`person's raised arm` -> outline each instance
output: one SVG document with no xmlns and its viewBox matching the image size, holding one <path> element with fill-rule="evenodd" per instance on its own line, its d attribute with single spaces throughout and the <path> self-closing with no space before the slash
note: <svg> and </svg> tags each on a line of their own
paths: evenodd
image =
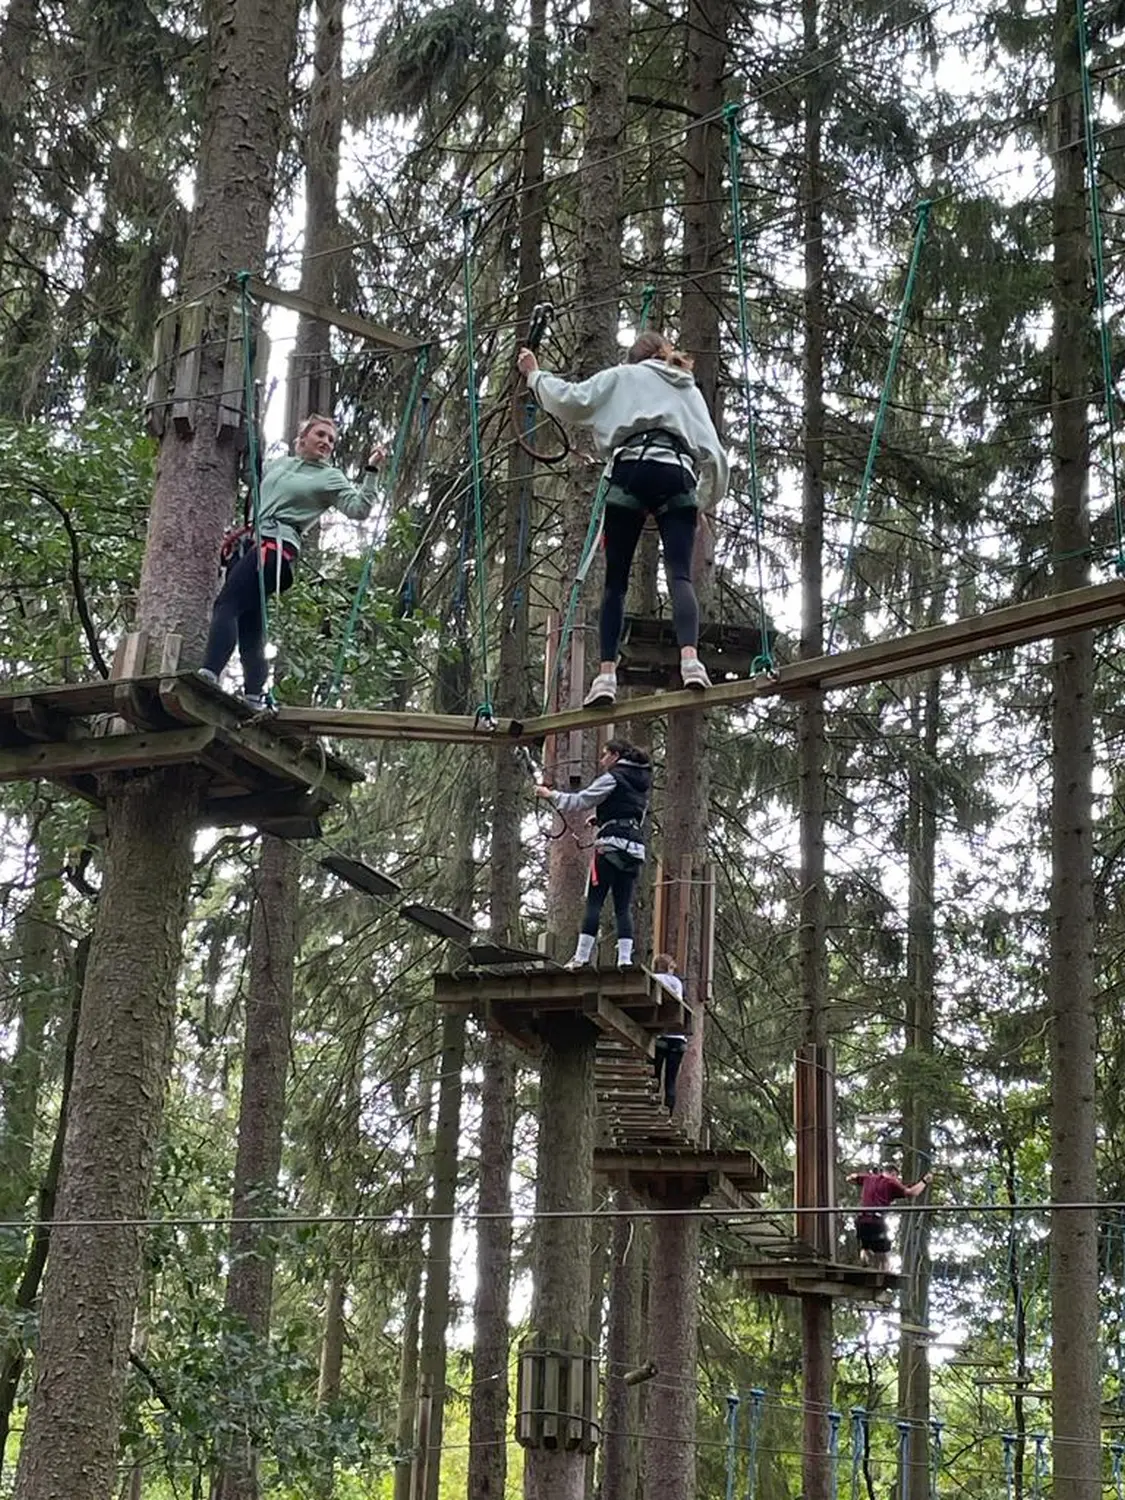
<svg viewBox="0 0 1125 1500">
<path fill-rule="evenodd" d="M 379 444 L 368 454 L 362 486 L 355 486 L 339 468 L 328 469 L 326 487 L 332 492 L 332 506 L 353 520 L 366 520 L 379 490 L 379 470 L 386 457 L 386 449 Z"/>
<path fill-rule="evenodd" d="M 920 1196 L 933 1180 L 933 1173 L 931 1172 L 924 1175 L 920 1180 L 904 1189 L 905 1196 L 912 1198 L 916 1198 Z"/>
<path fill-rule="evenodd" d="M 517 365 L 527 381 L 529 389 L 543 408 L 559 420 L 581 423 L 588 423 L 605 400 L 616 381 L 619 367 L 610 367 L 579 383 L 572 383 L 540 369 L 534 352 L 521 348 L 517 357 Z"/>
<path fill-rule="evenodd" d="M 602 773 L 585 788 L 577 792 L 569 793 L 549 788 L 544 785 L 536 785 L 535 794 L 550 801 L 560 813 L 571 813 L 590 810 L 601 804 L 612 792 L 616 783 L 613 777 L 607 773 Z"/>
</svg>

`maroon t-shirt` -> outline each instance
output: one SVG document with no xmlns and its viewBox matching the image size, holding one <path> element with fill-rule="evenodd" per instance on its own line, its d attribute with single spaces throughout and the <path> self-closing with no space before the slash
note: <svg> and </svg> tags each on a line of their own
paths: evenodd
<svg viewBox="0 0 1125 1500">
<path fill-rule="evenodd" d="M 909 1196 L 905 1185 L 894 1175 L 883 1173 L 867 1173 L 862 1175 L 860 1206 L 866 1209 L 884 1209 L 897 1199 Z"/>
</svg>

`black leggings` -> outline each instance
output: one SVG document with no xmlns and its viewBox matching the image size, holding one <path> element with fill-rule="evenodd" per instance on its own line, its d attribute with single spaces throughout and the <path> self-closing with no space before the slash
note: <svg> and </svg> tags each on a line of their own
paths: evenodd
<svg viewBox="0 0 1125 1500">
<path fill-rule="evenodd" d="M 616 854 L 610 859 L 605 851 L 598 851 L 595 856 L 593 870 L 588 887 L 585 912 L 581 928 L 582 934 L 597 937 L 602 909 L 608 896 L 612 890 L 617 933 L 617 938 L 633 938 L 633 928 L 631 904 L 642 862 L 619 856 L 628 863 L 624 869 L 618 867 Z"/>
<path fill-rule="evenodd" d="M 609 503 L 605 507 L 605 579 L 600 621 L 600 661 L 612 661 L 616 658 L 624 621 L 626 596 L 633 557 L 647 512 Z M 674 628 L 679 646 L 695 646 L 698 640 L 699 606 L 691 578 L 691 566 L 698 512 L 696 506 L 681 506 L 658 513 L 656 519 L 661 538 L 666 579 L 671 596 Z"/>
<path fill-rule="evenodd" d="M 202 666 L 219 677 L 226 666 L 237 644 L 243 668 L 245 692 L 256 695 L 263 691 L 268 673 L 268 664 L 265 653 L 266 635 L 262 613 L 256 549 L 252 547 L 229 568 L 214 607 Z M 265 593 L 271 595 L 285 592 L 293 583 L 292 550 L 284 547 L 279 570 L 276 545 L 267 545 L 262 548 L 265 558 Z"/>
</svg>

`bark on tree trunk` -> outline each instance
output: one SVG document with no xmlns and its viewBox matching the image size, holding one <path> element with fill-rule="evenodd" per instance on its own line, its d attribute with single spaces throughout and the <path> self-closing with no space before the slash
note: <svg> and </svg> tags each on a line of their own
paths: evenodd
<svg viewBox="0 0 1125 1500">
<path fill-rule="evenodd" d="M 58 1123 L 46 1171 L 39 1191 L 35 1227 L 21 1278 L 13 1293 L 12 1306 L 17 1313 L 30 1314 L 36 1304 L 50 1241 L 49 1221 L 54 1219 L 65 1135 L 68 1119 L 82 994 L 90 940 L 83 937 L 76 946 L 71 1007 L 64 1050 Z M 26 1359 L 23 1340 L 11 1339 L 6 1344 L 0 1357 L 0 1472 L 3 1464 L 13 1411 Z"/>
<path fill-rule="evenodd" d="M 818 656 L 823 648 L 823 577 L 825 419 L 824 400 L 824 331 L 825 325 L 822 142 L 822 105 L 825 83 L 820 67 L 809 67 L 805 101 L 804 223 L 802 533 L 802 657 Z M 799 954 L 805 1043 L 824 1047 L 829 1036 L 826 975 L 825 814 L 826 739 L 823 695 L 814 693 L 800 703 L 798 719 L 799 816 L 801 856 Z M 833 1306 L 831 1298 L 807 1297 L 802 1302 L 803 1430 L 802 1478 L 806 1500 L 831 1500 L 828 1414 L 832 1404 Z M 815 62 L 819 51 L 819 0 L 804 0 L 802 11 L 805 53 Z M 829 1227 L 818 1219 L 818 1241 L 823 1254 L 834 1251 Z"/>
<path fill-rule="evenodd" d="M 16 184 L 20 156 L 19 135 L 30 93 L 31 60 L 34 40 L 42 33 L 37 0 L 10 0 L 0 31 L 0 265 L 6 260 L 14 218 Z"/>
<path fill-rule="evenodd" d="M 179 767 L 116 782 L 107 789 L 107 859 L 83 1002 L 59 1202 L 59 1218 L 140 1220 L 146 1213 L 171 1049 L 173 1001 L 192 865 L 192 844 L 202 792 L 199 774 Z M 139 1280 L 142 1237 L 135 1227 L 101 1232 L 57 1229 L 45 1281 L 35 1379 L 16 1483 L 18 1500 L 104 1500 L 112 1491 L 131 1324 Z M 242 267 L 258 268 L 265 254 L 276 160 L 286 115 L 288 70 L 296 28 L 296 0 L 221 0 L 210 11 L 209 105 L 200 150 L 195 210 L 180 291 L 190 299 Z M 216 299 L 215 347 L 204 349 L 194 433 L 185 439 L 170 427 L 162 443 L 138 601 L 137 627 L 159 644 L 167 632 L 180 631 L 189 653 L 203 642 L 214 583 L 214 559 L 235 486 L 237 455 L 215 437 L 215 398 L 222 387 L 222 350 L 228 305 Z"/>
<path fill-rule="evenodd" d="M 411 1228 L 405 1254 L 406 1262 L 403 1284 L 403 1318 L 395 1438 L 394 1500 L 411 1500 L 415 1430 L 418 1400 L 418 1364 L 423 1268 L 423 1250 L 420 1223 L 425 1211 L 427 1195 L 421 1175 L 423 1163 L 431 1151 L 431 1116 L 434 1084 L 433 1063 L 430 1059 L 420 1080 L 415 1133 L 415 1159 L 418 1184 L 411 1206 L 417 1221 Z"/>
<path fill-rule="evenodd" d="M 719 283 L 725 242 L 721 227 L 723 132 L 718 122 L 731 12 L 730 0 L 690 0 L 687 16 L 688 102 L 695 119 L 713 122 L 689 132 L 684 149 L 684 252 L 686 276 L 682 297 L 682 345 L 695 357 L 696 384 L 713 412 L 717 396 Z M 646 1392 L 646 1471 L 649 1484 L 657 1475 L 667 1500 L 692 1500 L 696 1492 L 696 1413 L 695 1380 L 698 1361 L 700 1221 L 687 1215 L 653 1220 L 650 1254 L 649 1347 L 663 1377 Z M 709 967 L 703 954 L 702 891 L 696 880 L 706 867 L 709 817 L 709 769 L 705 722 L 701 711 L 672 715 L 667 724 L 663 840 L 668 935 L 686 932 L 686 950 L 677 953 L 671 936 L 667 940 L 683 975 L 686 994 L 696 1007 L 696 1022 L 681 1068 L 677 1116 L 692 1135 L 699 1132 L 702 1120 L 704 1018 L 702 976 Z M 701 525 L 692 572 L 705 619 L 713 596 L 713 554 L 709 532 Z M 698 1206 L 687 1199 L 669 1202 L 669 1208 Z"/>
<path fill-rule="evenodd" d="M 542 1066 L 534 1252 L 535 1282 L 530 1322 L 532 1330 L 548 1338 L 585 1333 L 591 1247 L 591 1166 L 594 1143 L 594 1032 L 583 1018 L 561 1017 L 551 1023 Z M 524 1500 L 585 1500 L 586 1460 L 582 1452 L 529 1448 L 525 1454 Z M 561 1209 L 569 1216 L 553 1219 L 538 1216 Z"/>
<path fill-rule="evenodd" d="M 1093 637 L 1086 633 L 1055 640 L 1053 654 L 1051 855 L 1049 998 L 1051 1013 L 1051 1193 L 1056 1202 L 1096 1200 L 1094 888 L 1093 883 Z M 1073 6 L 1059 0 L 1055 29 L 1053 260 L 1052 441 L 1054 588 L 1063 590 L 1088 582 L 1089 516 L 1088 505 L 1089 441 L 1086 394 L 1092 382 L 1092 319 L 1086 279 L 1088 249 L 1084 190 L 1080 72 Z M 1050 1255 L 1052 1407 L 1055 1500 L 1082 1500 L 1101 1491 L 1098 1344 L 1098 1255 L 1096 1214 L 1092 1211 L 1053 1214 Z"/>
<path fill-rule="evenodd" d="M 643 1223 L 635 1217 L 614 1218 L 608 1322 L 606 1341 L 606 1377 L 603 1422 L 602 1500 L 632 1500 L 638 1488 L 640 1463 L 640 1398 L 642 1387 L 626 1385 L 622 1377 L 629 1370 L 637 1368 L 648 1353 L 641 1348 L 644 1244 Z M 628 1214 L 638 1207 L 638 1200 L 627 1188 L 618 1188 L 614 1195 L 614 1209 Z"/>
<path fill-rule="evenodd" d="M 226 1289 L 226 1310 L 263 1342 L 269 1334 L 275 1251 L 274 1231 L 266 1224 L 237 1222 L 258 1215 L 266 1218 L 276 1212 L 276 1198 L 281 1159 L 292 1011 L 294 966 L 297 943 L 296 913 L 299 866 L 296 848 L 282 840 L 266 836 L 260 856 L 251 929 L 250 973 L 247 996 L 238 1136 L 232 1200 L 231 1267 Z M 214 1490 L 214 1500 L 258 1500 L 257 1455 L 249 1433 L 225 1455 Z"/>
</svg>

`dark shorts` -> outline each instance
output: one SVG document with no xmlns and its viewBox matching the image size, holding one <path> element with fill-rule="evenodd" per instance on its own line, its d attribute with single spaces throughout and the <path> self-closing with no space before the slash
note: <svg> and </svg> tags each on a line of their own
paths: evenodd
<svg viewBox="0 0 1125 1500">
<path fill-rule="evenodd" d="M 606 504 L 620 506 L 626 509 L 658 514 L 666 510 L 697 508 L 695 481 L 691 470 L 674 463 L 656 460 L 629 460 L 618 457 L 614 464 L 606 494 Z"/>
<path fill-rule="evenodd" d="M 860 1248 L 876 1254 L 885 1254 L 891 1251 L 891 1240 L 885 1218 L 880 1215 L 870 1215 L 857 1219 L 856 1224 L 857 1237 Z"/>
</svg>

